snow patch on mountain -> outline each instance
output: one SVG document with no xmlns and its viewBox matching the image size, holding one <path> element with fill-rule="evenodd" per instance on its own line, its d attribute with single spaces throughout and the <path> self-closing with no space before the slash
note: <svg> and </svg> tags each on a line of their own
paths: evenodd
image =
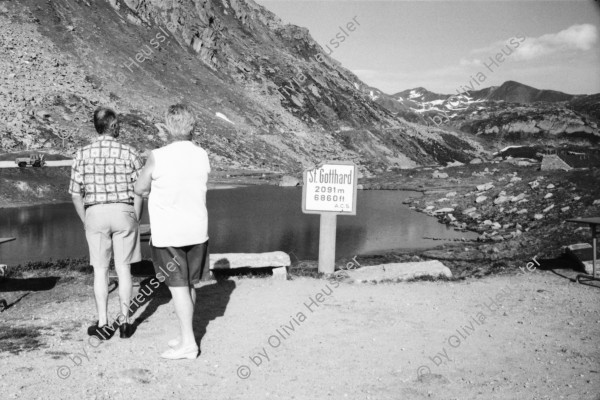
<svg viewBox="0 0 600 400">
<path fill-rule="evenodd" d="M 223 114 L 219 112 L 216 112 L 215 116 L 224 120 L 227 122 L 235 125 L 235 123 L 230 120 Z"/>
</svg>

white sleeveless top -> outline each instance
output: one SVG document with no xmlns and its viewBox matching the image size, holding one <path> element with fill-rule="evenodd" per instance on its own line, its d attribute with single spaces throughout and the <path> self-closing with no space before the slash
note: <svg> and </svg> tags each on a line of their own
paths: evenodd
<svg viewBox="0 0 600 400">
<path fill-rule="evenodd" d="M 157 247 L 181 247 L 189 245 L 204 243 L 208 240 L 208 218 L 206 204 L 207 181 L 210 168 L 208 156 L 205 150 L 189 141 L 178 141 L 153 151 L 155 166 L 152 175 L 152 184 L 148 202 L 152 236 L 152 244 Z"/>
</svg>

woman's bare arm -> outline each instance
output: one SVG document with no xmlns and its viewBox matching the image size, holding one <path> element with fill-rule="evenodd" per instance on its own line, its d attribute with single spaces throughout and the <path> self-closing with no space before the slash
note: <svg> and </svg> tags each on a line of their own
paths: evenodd
<svg viewBox="0 0 600 400">
<path fill-rule="evenodd" d="M 143 197 L 147 197 L 150 193 L 151 189 L 152 177 L 153 169 L 154 171 L 155 162 L 153 154 L 151 153 L 147 160 L 145 165 L 141 172 L 139 177 L 135 184 L 134 188 L 134 192 L 138 195 Z"/>
</svg>

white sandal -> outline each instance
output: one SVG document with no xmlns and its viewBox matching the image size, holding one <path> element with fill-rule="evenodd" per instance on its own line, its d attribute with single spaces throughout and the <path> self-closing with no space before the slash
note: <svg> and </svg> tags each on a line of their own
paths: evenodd
<svg viewBox="0 0 600 400">
<path fill-rule="evenodd" d="M 161 358 L 173 360 L 184 359 L 196 359 L 198 355 L 198 348 L 195 344 L 184 348 L 176 349 L 170 349 L 161 354 Z"/>
</svg>

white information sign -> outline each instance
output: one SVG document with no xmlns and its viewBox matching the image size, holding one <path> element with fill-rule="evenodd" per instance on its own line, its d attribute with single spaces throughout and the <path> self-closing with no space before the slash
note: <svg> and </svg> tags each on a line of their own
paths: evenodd
<svg viewBox="0 0 600 400">
<path fill-rule="evenodd" d="M 303 213 L 332 213 L 350 215 L 356 215 L 357 175 L 357 168 L 353 163 L 347 162 L 329 162 L 316 169 L 305 171 L 304 175 L 303 196 Z"/>
</svg>

